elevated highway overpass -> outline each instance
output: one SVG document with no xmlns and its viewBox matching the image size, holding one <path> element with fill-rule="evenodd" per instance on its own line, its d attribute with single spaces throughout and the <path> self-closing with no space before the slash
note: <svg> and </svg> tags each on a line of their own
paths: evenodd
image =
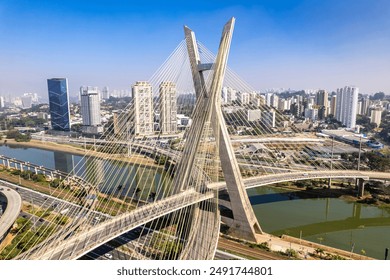
<svg viewBox="0 0 390 280">
<path fill-rule="evenodd" d="M 4 197 L 7 203 L 7 205 L 3 213 L 0 217 L 0 243 L 7 234 L 10 229 L 19 215 L 22 207 L 22 201 L 21 197 L 18 192 L 10 188 L 4 186 L 0 184 L 0 196 Z"/>
<path fill-rule="evenodd" d="M 343 178 L 360 179 L 367 180 L 371 179 L 384 180 L 390 180 L 390 173 L 384 172 L 365 171 L 345 170 L 341 170 L 325 171 L 319 170 L 317 171 L 309 171 L 305 172 L 301 171 L 297 172 L 289 172 L 266 175 L 257 176 L 243 179 L 246 187 L 246 189 L 254 188 L 267 185 L 292 181 L 308 180 L 319 179 L 334 179 Z M 219 182 L 207 185 L 211 189 L 215 189 L 222 190 L 226 189 L 225 182 Z"/>
<path fill-rule="evenodd" d="M 130 212 L 114 217 L 110 220 L 105 221 L 95 226 L 87 231 L 76 234 L 58 244 L 48 244 L 49 246 L 45 248 L 45 252 L 37 252 L 36 254 L 25 256 L 29 259 L 42 259 L 51 260 L 76 259 L 116 237 L 137 227 L 173 212 L 200 202 L 215 197 L 213 192 L 202 194 L 198 193 L 193 190 L 188 190 L 181 193 L 140 207 Z"/>
</svg>

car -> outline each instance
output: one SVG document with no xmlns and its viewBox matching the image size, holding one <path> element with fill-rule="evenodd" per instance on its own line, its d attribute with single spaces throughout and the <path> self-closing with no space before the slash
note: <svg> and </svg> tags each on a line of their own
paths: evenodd
<svg viewBox="0 0 390 280">
<path fill-rule="evenodd" d="M 113 254 L 107 253 L 103 255 L 105 256 L 105 257 L 109 259 L 112 259 L 112 255 Z"/>
</svg>

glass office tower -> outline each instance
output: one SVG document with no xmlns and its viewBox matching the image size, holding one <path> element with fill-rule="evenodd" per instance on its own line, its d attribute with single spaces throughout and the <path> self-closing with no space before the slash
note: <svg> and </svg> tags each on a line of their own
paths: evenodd
<svg viewBox="0 0 390 280">
<path fill-rule="evenodd" d="M 69 104 L 68 87 L 68 83 L 66 78 L 53 78 L 47 80 L 48 86 L 49 103 L 52 129 L 62 131 L 70 131 L 70 121 Z"/>
</svg>

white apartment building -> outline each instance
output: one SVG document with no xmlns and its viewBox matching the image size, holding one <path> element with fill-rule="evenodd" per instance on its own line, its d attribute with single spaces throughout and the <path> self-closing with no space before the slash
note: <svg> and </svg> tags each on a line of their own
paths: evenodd
<svg viewBox="0 0 390 280">
<path fill-rule="evenodd" d="M 378 127 L 380 126 L 381 122 L 382 112 L 383 110 L 381 106 L 376 106 L 374 109 L 373 107 L 371 111 L 371 115 L 370 122 L 372 123 L 376 123 Z"/>
<path fill-rule="evenodd" d="M 82 86 L 81 88 L 80 86 L 81 108 L 81 112 L 83 121 L 83 125 L 92 126 L 101 124 L 100 107 L 100 103 L 99 92 L 97 87 L 93 87 L 87 86 L 89 87 Z"/>
<path fill-rule="evenodd" d="M 246 92 L 238 92 L 238 98 L 241 105 L 248 104 L 250 103 L 250 94 Z"/>
<path fill-rule="evenodd" d="M 345 86 L 347 87 L 337 89 L 336 106 L 336 119 L 342 123 L 342 124 L 348 128 L 354 128 L 356 125 L 357 106 L 358 102 L 358 98 L 359 88 L 352 86 Z"/>
<path fill-rule="evenodd" d="M 225 104 L 229 104 L 236 100 L 237 98 L 237 91 L 234 89 L 230 87 L 223 87 L 222 92 L 222 103 Z"/>
<path fill-rule="evenodd" d="M 103 132 L 103 128 L 101 125 L 100 102 L 100 98 L 99 91 L 97 87 L 86 86 L 82 86 L 80 89 L 81 111 L 83 128 L 82 129 L 84 133 L 90 133 L 94 134 Z"/>
<path fill-rule="evenodd" d="M 274 110 L 269 110 L 271 111 L 266 111 L 262 112 L 261 118 L 262 116 L 262 121 L 266 127 L 270 128 L 274 128 L 276 125 L 276 115 Z"/>
<path fill-rule="evenodd" d="M 173 134 L 177 132 L 177 111 L 176 84 L 169 81 L 165 81 L 160 84 L 159 89 L 160 114 L 160 129 L 163 134 Z"/>
<path fill-rule="evenodd" d="M 135 126 L 134 130 L 135 134 L 140 135 L 149 135 L 154 133 L 153 124 L 154 126 L 153 119 L 153 113 L 154 115 L 153 106 L 153 96 L 152 87 L 149 82 L 143 81 L 137 81 L 132 87 L 132 96 L 134 104 L 134 119 L 135 121 L 134 126 Z"/>
</svg>

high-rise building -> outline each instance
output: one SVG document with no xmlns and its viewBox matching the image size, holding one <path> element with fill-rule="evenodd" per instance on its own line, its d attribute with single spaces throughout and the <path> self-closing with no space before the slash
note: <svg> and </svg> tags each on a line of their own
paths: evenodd
<svg viewBox="0 0 390 280">
<path fill-rule="evenodd" d="M 362 115 L 366 115 L 366 117 L 369 113 L 369 108 L 371 104 L 371 102 L 369 98 L 370 97 L 364 97 L 362 100 L 362 106 L 361 113 Z"/>
<path fill-rule="evenodd" d="M 177 107 L 176 88 L 176 84 L 169 81 L 165 81 L 160 84 L 159 88 L 160 110 L 160 129 L 162 133 L 167 134 L 172 134 L 177 132 Z"/>
<path fill-rule="evenodd" d="M 328 109 L 328 92 L 324 90 L 319 90 L 316 95 L 316 105 L 318 105 L 318 119 L 322 120 L 323 118 L 324 120 L 327 115 Z"/>
<path fill-rule="evenodd" d="M 314 107 L 305 109 L 305 117 L 309 119 L 314 122 L 318 120 L 319 118 L 319 110 L 318 106 L 312 106 Z"/>
<path fill-rule="evenodd" d="M 256 104 L 257 102 L 258 97 L 259 99 L 259 94 L 256 92 L 254 91 L 249 93 L 250 99 L 250 103 L 252 104 Z"/>
<path fill-rule="evenodd" d="M 32 96 L 25 95 L 21 97 L 20 97 L 22 104 L 22 108 L 24 109 L 31 108 L 33 103 L 32 100 Z"/>
<path fill-rule="evenodd" d="M 23 96 L 30 96 L 33 104 L 38 104 L 39 102 L 39 98 L 37 93 L 24 93 Z"/>
<path fill-rule="evenodd" d="M 274 110 L 273 109 L 269 111 L 265 111 L 261 113 L 262 120 L 265 126 L 269 128 L 274 128 L 276 125 L 276 115 Z"/>
<path fill-rule="evenodd" d="M 278 107 L 277 107 L 279 111 L 283 111 L 290 110 L 291 103 L 291 99 L 288 99 L 280 98 L 278 103 Z"/>
<path fill-rule="evenodd" d="M 47 80 L 48 88 L 49 105 L 51 118 L 51 125 L 53 130 L 66 131 L 70 131 L 70 122 L 69 103 L 68 86 L 68 82 L 66 78 L 53 78 Z"/>
<path fill-rule="evenodd" d="M 310 108 L 308 107 L 312 106 L 316 104 L 315 100 L 316 102 L 316 96 L 308 96 L 307 99 L 307 104 L 306 108 Z"/>
<path fill-rule="evenodd" d="M 246 92 L 239 92 L 237 93 L 239 101 L 241 105 L 249 104 L 250 102 L 250 94 Z"/>
<path fill-rule="evenodd" d="M 4 108 L 5 106 L 5 101 L 3 96 L 0 96 L 0 108 Z"/>
<path fill-rule="evenodd" d="M 265 104 L 268 106 L 273 106 L 271 105 L 272 101 L 271 99 L 274 94 L 272 93 L 266 93 L 265 96 Z"/>
<path fill-rule="evenodd" d="M 154 131 L 153 126 L 153 113 L 154 115 L 153 106 L 153 99 L 152 86 L 148 82 L 142 81 L 137 81 L 135 85 L 132 86 L 132 97 L 134 101 L 134 116 L 135 124 L 134 122 L 135 127 L 134 132 L 139 135 L 146 135 L 153 134 Z"/>
<path fill-rule="evenodd" d="M 225 104 L 229 104 L 237 99 L 237 91 L 230 87 L 223 87 L 222 92 L 222 103 Z"/>
<path fill-rule="evenodd" d="M 264 106 L 266 104 L 266 100 L 264 95 L 259 95 L 259 98 L 261 106 Z"/>
<path fill-rule="evenodd" d="M 97 87 L 92 87 L 88 86 L 88 87 L 82 86 L 84 87 L 80 87 L 81 107 L 81 111 L 83 123 L 83 127 L 82 129 L 84 133 L 88 133 L 95 134 L 103 132 L 103 127 L 101 126 L 100 103 L 99 91 Z"/>
<path fill-rule="evenodd" d="M 331 96 L 330 107 L 330 114 L 334 116 L 332 117 L 336 117 L 336 110 L 337 112 L 336 108 L 337 100 L 337 95 L 333 95 Z"/>
<path fill-rule="evenodd" d="M 359 115 L 363 115 L 363 108 L 362 104 L 363 106 L 362 102 L 363 104 L 362 100 L 358 100 L 357 109 L 357 114 Z"/>
<path fill-rule="evenodd" d="M 270 103 L 270 107 L 271 106 L 275 108 L 278 108 L 279 98 L 279 96 L 275 94 L 274 93 L 271 97 Z"/>
<path fill-rule="evenodd" d="M 351 86 L 346 86 L 346 87 L 338 89 L 337 90 L 336 116 L 336 119 L 342 123 L 342 124 L 348 128 L 355 128 L 356 124 L 357 107 L 359 88 Z"/>
<path fill-rule="evenodd" d="M 371 118 L 370 122 L 372 123 L 376 123 L 378 127 L 380 126 L 381 122 L 382 112 L 383 108 L 381 106 L 377 106 L 371 110 Z"/>
<path fill-rule="evenodd" d="M 103 86 L 102 95 L 102 99 L 106 100 L 110 98 L 110 94 L 109 89 L 106 85 L 104 88 Z"/>
</svg>

